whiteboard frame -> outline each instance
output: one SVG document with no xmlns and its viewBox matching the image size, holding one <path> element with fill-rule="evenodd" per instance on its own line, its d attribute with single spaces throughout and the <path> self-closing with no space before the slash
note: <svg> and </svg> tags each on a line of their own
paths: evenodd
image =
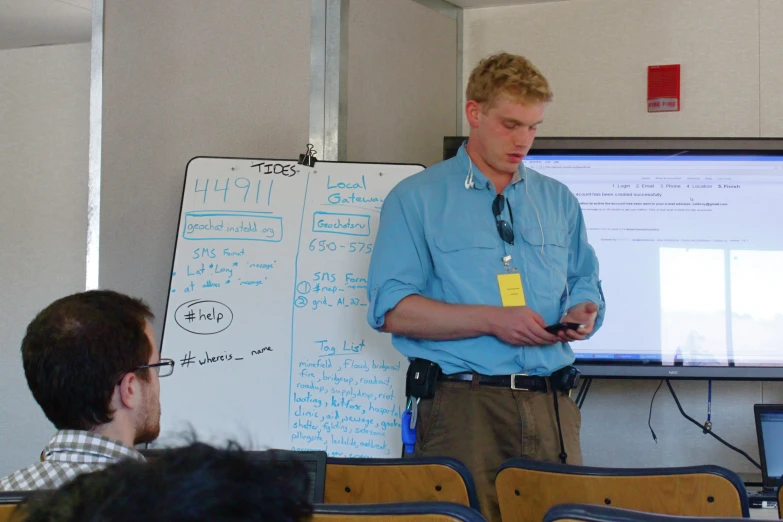
<svg viewBox="0 0 783 522">
<path fill-rule="evenodd" d="M 161 357 L 163 356 L 163 350 L 171 296 L 171 289 L 178 245 L 180 240 L 180 229 L 182 225 L 182 212 L 184 204 L 185 192 L 187 181 L 187 174 L 191 163 L 196 160 L 201 159 L 234 160 L 245 161 L 299 162 L 297 160 L 278 158 L 218 156 L 217 156 L 197 156 L 192 158 L 187 162 L 183 178 L 182 185 L 178 221 L 176 231 L 176 239 L 174 245 L 169 273 L 169 282 L 167 290 L 166 304 L 163 319 L 160 342 L 158 350 Z M 420 166 L 424 171 L 427 167 L 419 163 L 359 162 L 318 160 L 317 157 L 315 165 L 321 164 L 366 165 L 393 166 Z"/>
</svg>

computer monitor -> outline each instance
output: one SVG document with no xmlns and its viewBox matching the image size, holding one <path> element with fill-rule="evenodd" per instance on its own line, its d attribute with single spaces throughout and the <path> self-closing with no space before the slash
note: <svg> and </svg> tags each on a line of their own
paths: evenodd
<svg viewBox="0 0 783 522">
<path fill-rule="evenodd" d="M 301 462 L 306 467 L 309 480 L 309 499 L 312 504 L 316 504 L 323 503 L 324 499 L 327 453 L 324 451 L 312 450 L 314 451 L 305 451 L 283 450 L 275 449 L 267 451 L 257 451 L 251 452 L 254 458 L 261 460 L 272 458 L 276 456 L 287 455 L 292 456 Z"/>
<path fill-rule="evenodd" d="M 760 457 L 762 469 L 762 484 L 765 489 L 777 489 L 783 481 L 783 404 L 754 404 L 754 412 Z"/>
<path fill-rule="evenodd" d="M 783 302 L 776 298 L 783 290 L 783 236 L 780 232 L 783 208 L 783 139 L 723 139 L 537 138 L 525 160 L 523 168 L 535 170 L 567 186 L 579 202 L 589 241 L 598 257 L 607 316 L 599 332 L 589 340 L 571 343 L 577 366 L 585 377 L 783 380 Z M 444 141 L 444 158 L 456 154 L 465 137 L 447 137 Z M 543 234 L 545 227 L 564 230 L 562 218 L 542 224 L 541 241 L 552 243 L 553 233 Z M 559 274 L 564 289 L 576 283 Z M 551 243 L 553 256 L 563 245 Z M 539 232 L 535 218 L 530 227 Z M 535 205 L 532 198 L 522 204 Z"/>
<path fill-rule="evenodd" d="M 312 504 L 323 503 L 325 485 L 326 465 L 327 455 L 325 451 L 300 451 L 277 449 L 269 449 L 271 450 L 251 451 L 247 451 L 252 460 L 261 461 L 284 457 L 291 457 L 296 459 L 302 463 L 306 469 L 309 479 L 309 498 Z M 144 449 L 140 451 L 150 462 L 168 450 L 165 448 L 155 448 L 153 449 Z"/>
</svg>

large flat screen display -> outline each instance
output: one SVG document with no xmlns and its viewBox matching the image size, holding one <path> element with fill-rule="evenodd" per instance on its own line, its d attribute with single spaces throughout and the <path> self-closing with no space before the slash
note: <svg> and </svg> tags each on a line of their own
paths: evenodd
<svg viewBox="0 0 783 522">
<path fill-rule="evenodd" d="M 580 370 L 587 376 L 755 379 L 783 379 L 783 141 L 771 140 L 738 142 L 730 140 L 701 140 L 690 143 L 667 140 L 655 148 L 656 140 L 547 140 L 539 140 L 524 161 L 525 166 L 563 182 L 576 195 L 582 208 L 589 239 L 599 259 L 602 284 L 607 301 L 607 315 L 602 329 L 590 340 L 572 343 Z M 453 154 L 461 139 L 446 140 L 445 155 Z"/>
</svg>

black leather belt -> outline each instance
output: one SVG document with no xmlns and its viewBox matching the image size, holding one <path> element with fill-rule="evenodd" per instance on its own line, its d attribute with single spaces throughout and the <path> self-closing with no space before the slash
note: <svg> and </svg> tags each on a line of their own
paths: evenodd
<svg viewBox="0 0 783 522">
<path fill-rule="evenodd" d="M 539 376 L 531 376 L 524 374 L 517 374 L 496 376 L 492 376 L 477 374 L 470 372 L 460 373 L 447 375 L 442 373 L 439 377 L 439 381 L 462 382 L 472 382 L 475 374 L 479 384 L 489 386 L 503 387 L 521 391 L 547 391 L 547 378 Z"/>
</svg>

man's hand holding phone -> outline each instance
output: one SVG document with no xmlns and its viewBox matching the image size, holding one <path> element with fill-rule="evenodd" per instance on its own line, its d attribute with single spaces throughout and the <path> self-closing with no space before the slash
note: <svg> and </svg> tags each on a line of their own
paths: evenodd
<svg viewBox="0 0 783 522">
<path fill-rule="evenodd" d="M 589 302 L 582 302 L 571 307 L 565 316 L 561 319 L 560 323 L 551 326 L 556 328 L 555 332 L 550 332 L 555 334 L 560 342 L 566 342 L 583 340 L 593 332 L 595 322 L 598 312 L 598 307 L 595 303 Z"/>
<path fill-rule="evenodd" d="M 489 308 L 492 312 L 491 319 L 489 324 L 492 335 L 510 344 L 517 346 L 546 346 L 558 342 L 558 335 L 548 332 L 544 329 L 546 324 L 541 315 L 526 306 L 498 307 Z"/>
<path fill-rule="evenodd" d="M 543 319 L 539 314 L 527 307 L 500 307 L 492 309 L 491 334 L 504 341 L 517 346 L 543 346 L 553 344 L 558 341 L 565 342 L 585 339 L 593 330 L 598 311 L 598 306 L 591 302 L 583 302 L 572 307 L 559 323 L 547 326 Z"/>
<path fill-rule="evenodd" d="M 544 329 L 548 332 L 557 335 L 559 332 L 569 330 L 577 330 L 584 327 L 585 325 L 577 323 L 567 322 L 560 322 L 545 327 Z"/>
</svg>

